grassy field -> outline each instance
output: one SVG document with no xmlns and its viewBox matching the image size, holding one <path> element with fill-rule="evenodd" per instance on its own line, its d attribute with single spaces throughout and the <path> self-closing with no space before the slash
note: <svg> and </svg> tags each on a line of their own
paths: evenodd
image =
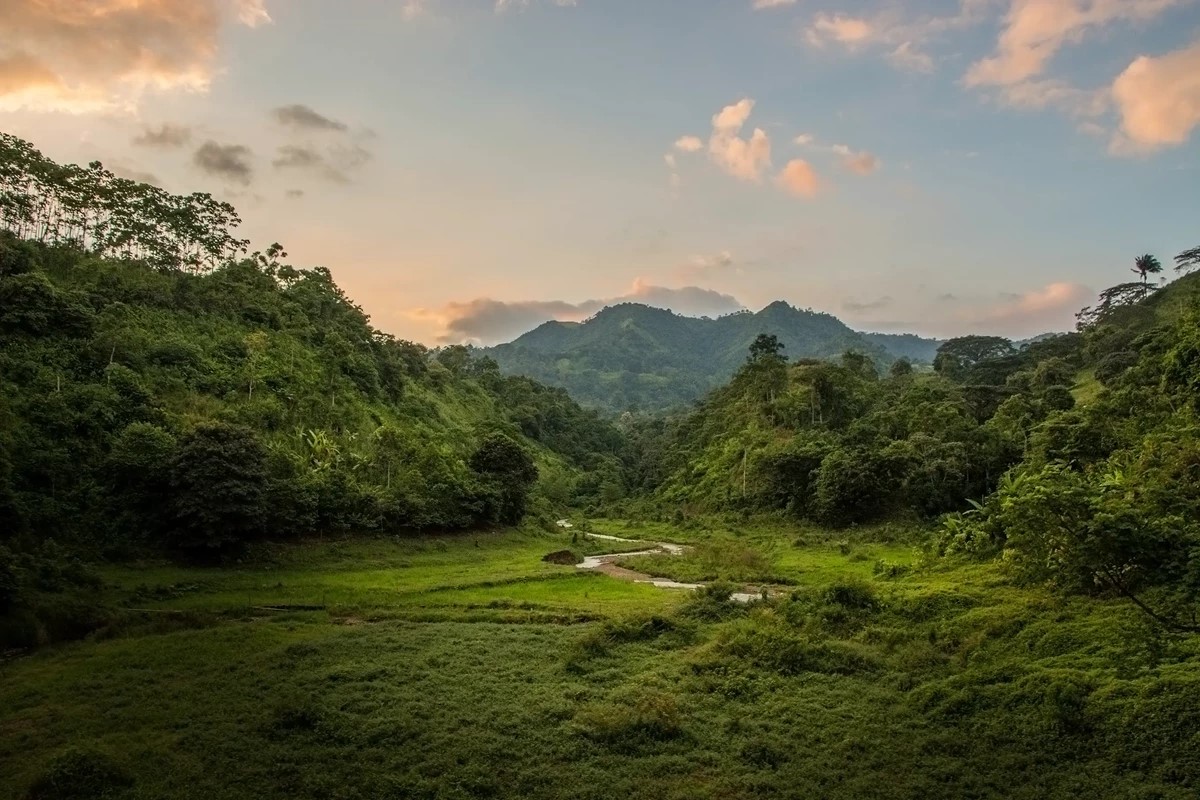
<svg viewBox="0 0 1200 800">
<path fill-rule="evenodd" d="M 142 563 L 107 570 L 102 600 L 128 612 L 124 622 L 85 641 L 50 647 L 0 666 L 0 798 L 102 796 L 125 798 L 928 798 L 1194 798 L 1200 775 L 1200 650 L 1195 640 L 1155 636 L 1127 604 L 1083 599 L 1066 600 L 1010 586 L 995 564 L 925 564 L 918 555 L 919 532 L 886 528 L 832 533 L 777 525 L 684 527 L 593 521 L 597 533 L 695 544 L 683 557 L 636 557 L 634 566 L 678 578 L 777 581 L 781 597 L 748 607 L 723 601 L 720 593 L 668 591 L 540 561 L 551 551 L 613 552 L 615 542 L 572 542 L 568 533 L 521 532 L 403 540 L 317 542 L 263 549 L 241 566 L 211 570 Z"/>
</svg>

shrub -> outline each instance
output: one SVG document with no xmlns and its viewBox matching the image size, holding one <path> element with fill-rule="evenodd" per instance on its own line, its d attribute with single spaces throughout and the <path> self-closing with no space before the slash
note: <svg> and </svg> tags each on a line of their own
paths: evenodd
<svg viewBox="0 0 1200 800">
<path fill-rule="evenodd" d="M 587 706 L 576 715 L 576 719 L 589 737 L 626 751 L 635 750 L 645 745 L 672 739 L 682 734 L 682 728 L 678 704 L 674 695 L 657 689 L 641 688 L 615 696 L 612 701 Z"/>
<path fill-rule="evenodd" d="M 873 588 L 868 583 L 847 581 L 833 584 L 824 593 L 825 602 L 853 610 L 872 611 L 878 609 L 880 604 Z"/>
</svg>

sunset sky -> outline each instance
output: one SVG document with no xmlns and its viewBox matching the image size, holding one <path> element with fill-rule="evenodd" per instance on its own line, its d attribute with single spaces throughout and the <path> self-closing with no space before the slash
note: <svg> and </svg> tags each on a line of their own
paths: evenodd
<svg viewBox="0 0 1200 800">
<path fill-rule="evenodd" d="M 1151 251 L 1165 262 L 1200 239 L 1200 0 L 307 0 L 0 0 L 0 129 L 28 139 L 56 161 L 102 161 L 112 170 L 180 192 L 207 190 L 236 204 L 255 247 L 281 241 L 296 266 L 325 265 L 381 329 L 427 343 L 506 340 L 548 318 L 580 319 L 619 298 L 710 316 L 779 299 L 835 314 L 857 328 L 939 335 L 992 331 L 1016 337 L 1072 327 L 1073 313 L 1103 287 L 1128 279 L 1134 256 Z"/>
</svg>

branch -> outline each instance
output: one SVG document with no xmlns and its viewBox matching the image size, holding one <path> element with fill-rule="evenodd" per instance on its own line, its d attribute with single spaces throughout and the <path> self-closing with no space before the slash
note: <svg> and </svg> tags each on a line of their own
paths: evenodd
<svg viewBox="0 0 1200 800">
<path fill-rule="evenodd" d="M 1168 618 L 1152 609 L 1125 586 L 1108 568 L 1104 568 L 1101 574 L 1113 588 L 1132 602 L 1140 609 L 1151 618 L 1167 629 L 1185 633 L 1200 633 L 1200 625 L 1188 625 Z"/>
</svg>

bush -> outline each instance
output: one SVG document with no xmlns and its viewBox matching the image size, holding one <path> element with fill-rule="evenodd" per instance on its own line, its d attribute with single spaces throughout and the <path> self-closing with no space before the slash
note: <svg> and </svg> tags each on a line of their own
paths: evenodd
<svg viewBox="0 0 1200 800">
<path fill-rule="evenodd" d="M 170 543 L 182 550 L 198 554 L 218 554 L 239 548 L 263 534 L 266 526 L 267 451 L 250 429 L 221 423 L 211 423 L 197 427 L 181 443 L 171 465 L 172 514 L 168 538 Z"/>
<path fill-rule="evenodd" d="M 880 605 L 874 590 L 868 583 L 851 581 L 832 584 L 824 593 L 825 602 L 853 610 L 872 611 L 878 609 Z"/>
<path fill-rule="evenodd" d="M 576 715 L 576 720 L 588 736 L 625 752 L 634 751 L 646 745 L 673 739 L 682 734 L 682 728 L 678 704 L 674 695 L 655 689 L 641 688 L 622 693 L 611 701 L 587 706 Z"/>
</svg>

